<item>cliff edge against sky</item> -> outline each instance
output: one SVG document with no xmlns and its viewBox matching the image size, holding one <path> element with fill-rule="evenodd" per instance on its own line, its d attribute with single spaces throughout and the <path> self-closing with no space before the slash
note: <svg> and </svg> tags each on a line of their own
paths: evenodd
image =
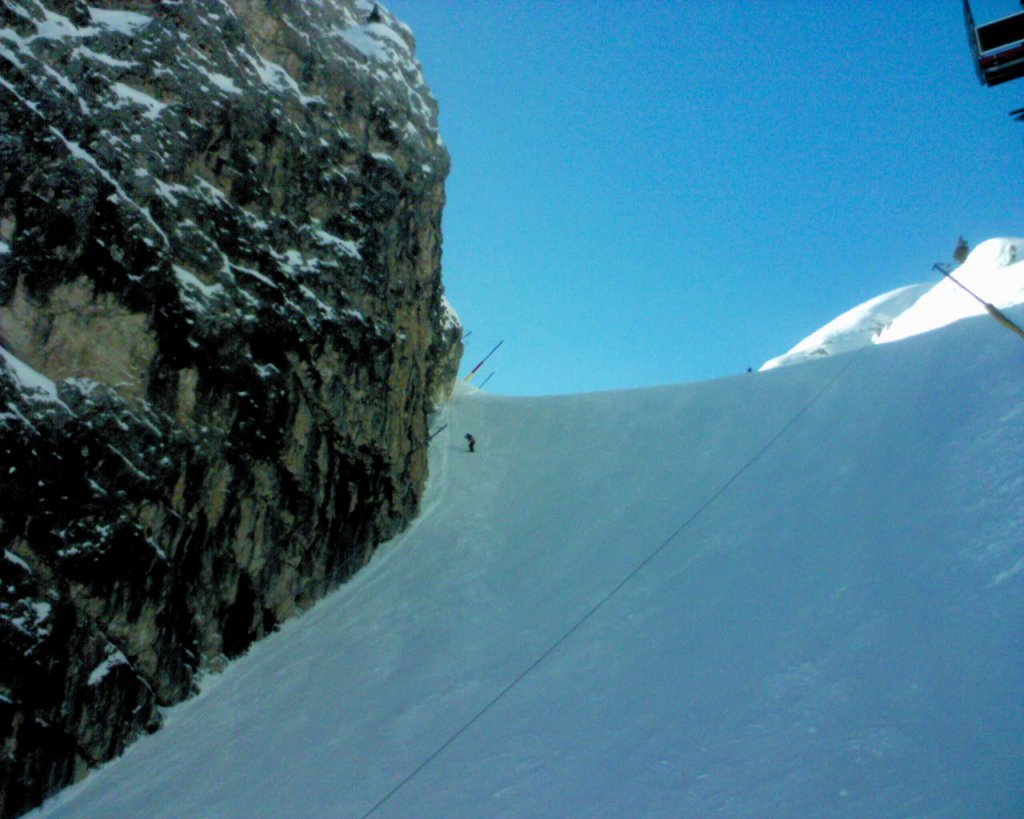
<svg viewBox="0 0 1024 819">
<path fill-rule="evenodd" d="M 384 9 L 364 0 L 183 2 L 179 3 L 8 0 L 0 6 L 0 541 L 0 814 L 15 814 L 159 725 L 159 707 L 189 696 L 199 672 L 235 655 L 355 571 L 378 543 L 399 531 L 415 512 L 425 478 L 429 411 L 451 385 L 461 351 L 461 328 L 444 300 L 440 276 L 441 221 L 448 156 L 437 132 L 436 107 L 419 71 L 411 32 Z"/>
</svg>

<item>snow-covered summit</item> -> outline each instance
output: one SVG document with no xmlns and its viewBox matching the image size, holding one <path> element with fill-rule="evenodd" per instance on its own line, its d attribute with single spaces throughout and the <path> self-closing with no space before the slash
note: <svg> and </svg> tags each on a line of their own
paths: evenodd
<svg viewBox="0 0 1024 819">
<path fill-rule="evenodd" d="M 962 265 L 953 272 L 955 279 L 987 302 L 1000 309 L 1024 302 L 1024 238 L 1007 239 L 992 239 L 979 244 Z M 944 278 L 880 333 L 876 343 L 892 342 L 942 327 L 961 319 L 986 313 L 983 305 L 948 278 Z"/>
<path fill-rule="evenodd" d="M 810 359 L 854 350 L 876 341 L 880 333 L 928 291 L 933 286 L 929 284 L 919 284 L 899 288 L 869 300 L 847 311 L 807 337 L 786 353 L 768 361 L 760 369 L 765 370 L 798 363 Z"/>
<path fill-rule="evenodd" d="M 766 362 L 760 369 L 765 370 L 798 363 L 818 357 L 856 350 L 866 345 L 892 342 L 942 327 L 960 319 L 985 313 L 983 305 L 947 277 L 936 284 L 925 283 L 901 288 L 871 299 L 844 313 L 804 339 L 786 353 Z M 1024 302 L 1024 238 L 996 238 L 980 243 L 953 273 L 956 280 L 992 305 L 1001 308 Z"/>
</svg>

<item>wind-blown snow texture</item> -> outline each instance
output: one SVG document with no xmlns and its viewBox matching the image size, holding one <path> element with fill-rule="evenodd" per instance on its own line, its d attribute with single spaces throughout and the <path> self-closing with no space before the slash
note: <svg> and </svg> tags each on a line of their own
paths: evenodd
<svg viewBox="0 0 1024 819">
<path fill-rule="evenodd" d="M 373 813 L 379 817 L 694 816 L 748 817 L 1020 816 L 1024 810 L 1021 622 L 1024 614 L 1024 343 L 986 316 L 947 322 L 936 331 L 768 372 L 675 387 L 554 398 L 499 398 L 466 388 L 444 408 L 431 452 L 431 481 L 422 517 L 347 586 L 208 681 L 200 697 L 170 711 L 166 728 L 46 806 L 39 816 L 364 816 L 424 761 L 431 760 Z M 1021 292 L 1024 266 L 992 263 L 987 277 Z M 464 451 L 467 430 L 478 438 L 477 454 Z"/>
</svg>

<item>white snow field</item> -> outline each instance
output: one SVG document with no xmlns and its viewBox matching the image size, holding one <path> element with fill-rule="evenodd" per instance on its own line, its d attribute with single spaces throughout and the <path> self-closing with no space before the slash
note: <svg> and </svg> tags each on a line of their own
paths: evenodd
<svg viewBox="0 0 1024 819">
<path fill-rule="evenodd" d="M 36 812 L 47 817 L 984 817 L 1024 816 L 1024 342 L 986 315 L 954 319 L 943 313 L 937 329 L 878 345 L 860 316 L 850 327 L 862 338 L 857 349 L 759 373 L 679 386 L 564 397 L 504 398 L 463 387 L 434 420 L 449 425 L 431 445 L 431 480 L 420 518 L 347 585 L 207 681 L 200 696 L 169 711 L 166 727 Z M 992 262 L 972 283 L 1010 288 L 1001 303 L 1024 301 L 1024 265 Z M 466 452 L 464 433 L 477 436 L 477 453 Z M 875 322 L 897 328 L 899 314 Z M 914 326 L 928 329 L 920 309 Z"/>
</svg>

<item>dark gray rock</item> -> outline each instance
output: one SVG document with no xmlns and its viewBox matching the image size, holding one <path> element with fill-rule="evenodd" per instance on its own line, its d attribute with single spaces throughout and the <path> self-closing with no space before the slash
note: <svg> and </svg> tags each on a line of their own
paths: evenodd
<svg viewBox="0 0 1024 819">
<path fill-rule="evenodd" d="M 346 578 L 414 515 L 425 478 L 428 412 L 450 389 L 461 352 L 461 329 L 442 296 L 440 220 L 449 158 L 437 134 L 436 106 L 415 63 L 412 34 L 384 8 L 361 0 L 128 1 L 6 0 L 0 4 L 0 619 L 0 815 L 15 815 L 160 724 L 159 708 L 189 696 L 201 671 L 219 666 Z"/>
</svg>

